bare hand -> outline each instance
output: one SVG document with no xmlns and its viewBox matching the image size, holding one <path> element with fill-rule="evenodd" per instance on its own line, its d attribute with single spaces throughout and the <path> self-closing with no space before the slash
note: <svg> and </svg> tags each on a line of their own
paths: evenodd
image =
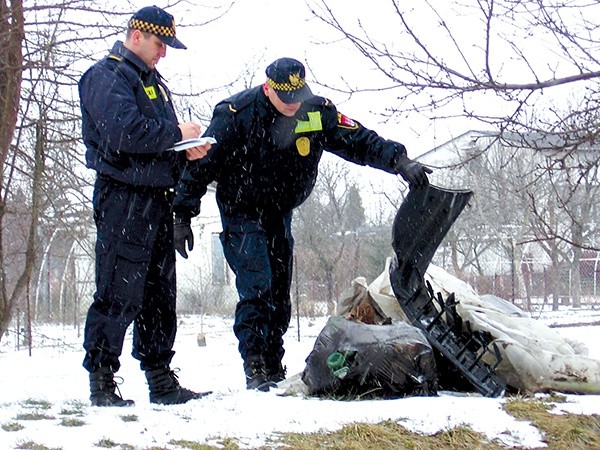
<svg viewBox="0 0 600 450">
<path fill-rule="evenodd" d="M 186 150 L 186 155 L 187 159 L 191 161 L 195 160 L 200 159 L 206 156 L 208 152 L 211 148 L 212 147 L 210 143 L 208 143 L 201 146 L 198 146 L 190 148 Z"/>
<path fill-rule="evenodd" d="M 182 134 L 182 140 L 185 140 L 199 137 L 201 130 L 201 126 L 194 122 L 185 122 L 185 123 L 178 124 Z"/>
</svg>

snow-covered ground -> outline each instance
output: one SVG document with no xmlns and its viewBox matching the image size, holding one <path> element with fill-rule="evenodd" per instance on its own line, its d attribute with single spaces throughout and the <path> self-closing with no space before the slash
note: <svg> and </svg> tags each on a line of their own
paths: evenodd
<svg viewBox="0 0 600 450">
<path fill-rule="evenodd" d="M 427 434 L 463 424 L 509 446 L 544 447 L 539 431 L 527 422 L 517 421 L 502 410 L 503 399 L 484 398 L 478 395 L 443 392 L 434 397 L 409 397 L 400 399 L 345 402 L 312 398 L 281 396 L 281 391 L 273 390 L 267 393 L 247 391 L 230 317 L 180 317 L 173 367 L 180 367 L 179 380 L 183 386 L 199 391 L 212 390 L 212 394 L 184 405 L 160 406 L 150 404 L 144 374 L 130 355 L 131 346 L 129 337 L 122 357 L 122 367 L 118 374 L 125 382 L 119 387 L 124 397 L 136 400 L 132 408 L 99 408 L 88 406 L 88 375 L 81 365 L 84 353 L 81 347 L 82 338 L 74 327 L 45 326 L 34 328 L 32 354 L 26 349 L 17 350 L 14 335 L 5 336 L 0 344 L 0 426 L 18 422 L 25 427 L 18 431 L 6 431 L 0 427 L 0 448 L 9 449 L 28 441 L 66 450 L 96 449 L 95 444 L 104 439 L 141 448 L 156 446 L 175 449 L 170 440 L 186 440 L 213 443 L 228 437 L 237 439 L 240 446 L 255 448 L 279 432 L 309 432 L 338 429 L 348 423 L 394 420 L 411 430 Z M 299 334 L 295 318 L 286 337 L 286 363 L 289 376 L 301 372 L 317 337 L 327 318 L 301 319 Z M 592 358 L 600 359 L 600 325 L 556 328 L 560 335 L 586 343 Z M 600 395 L 568 395 L 566 403 L 558 404 L 556 411 L 567 411 L 580 414 L 600 414 Z M 592 323 L 600 321 L 600 311 L 563 312 L 539 314 L 539 319 L 549 324 Z M 80 409 L 83 413 L 79 418 L 86 423 L 76 427 L 61 425 L 62 419 L 77 417 L 67 413 Z M 18 415 L 37 410 L 54 418 L 42 420 L 20 420 Z M 35 406 L 36 401 L 48 401 L 52 406 L 45 411 Z M 201 331 L 206 335 L 206 346 L 199 346 L 197 337 Z M 122 417 L 134 415 L 138 418 L 130 422 Z"/>
</svg>

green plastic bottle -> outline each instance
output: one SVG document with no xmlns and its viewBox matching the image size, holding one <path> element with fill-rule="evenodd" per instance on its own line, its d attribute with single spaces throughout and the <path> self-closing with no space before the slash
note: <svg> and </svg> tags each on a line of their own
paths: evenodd
<svg viewBox="0 0 600 450">
<path fill-rule="evenodd" d="M 346 351 L 342 352 L 336 351 L 329 355 L 326 362 L 331 371 L 332 371 L 333 375 L 340 379 L 342 379 L 346 377 L 349 371 L 348 356 L 353 352 Z"/>
</svg>

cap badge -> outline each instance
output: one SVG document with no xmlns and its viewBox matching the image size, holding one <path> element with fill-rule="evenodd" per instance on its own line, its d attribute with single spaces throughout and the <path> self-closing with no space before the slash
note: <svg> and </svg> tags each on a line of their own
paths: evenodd
<svg viewBox="0 0 600 450">
<path fill-rule="evenodd" d="M 293 73 L 289 75 L 289 80 L 291 85 L 295 88 L 299 87 L 299 86 L 301 83 L 301 78 L 299 73 Z"/>
</svg>

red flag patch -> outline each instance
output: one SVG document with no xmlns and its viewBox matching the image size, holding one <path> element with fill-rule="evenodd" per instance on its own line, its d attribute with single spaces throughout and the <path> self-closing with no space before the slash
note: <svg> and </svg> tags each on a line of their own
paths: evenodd
<svg viewBox="0 0 600 450">
<path fill-rule="evenodd" d="M 346 116 L 339 112 L 338 112 L 337 116 L 338 120 L 338 126 L 345 128 L 354 129 L 358 128 L 358 124 L 352 119 Z"/>
</svg>

